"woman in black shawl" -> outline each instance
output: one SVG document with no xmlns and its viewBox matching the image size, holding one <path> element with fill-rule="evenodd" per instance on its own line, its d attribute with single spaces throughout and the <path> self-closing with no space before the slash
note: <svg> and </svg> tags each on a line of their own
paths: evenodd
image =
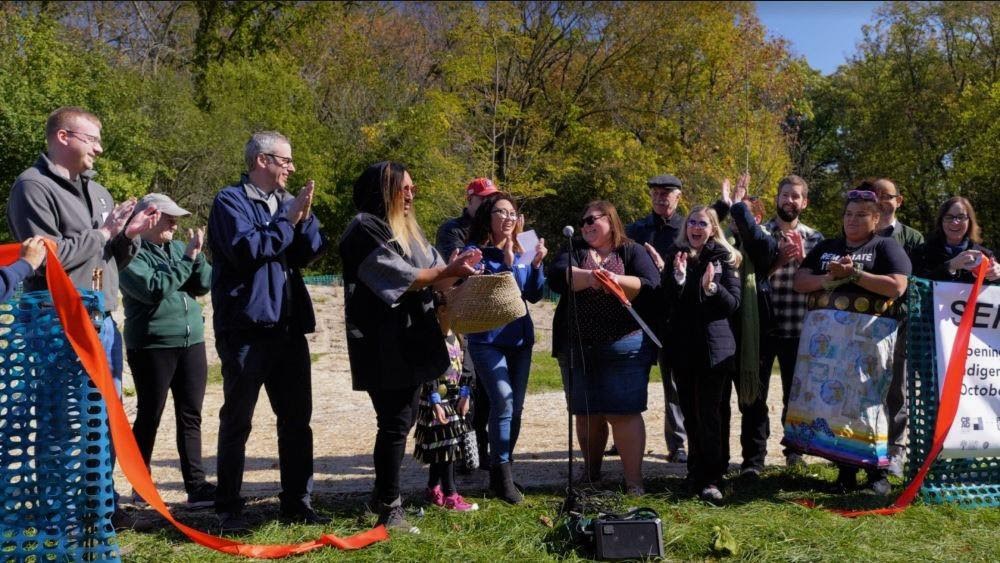
<svg viewBox="0 0 1000 563">
<path fill-rule="evenodd" d="M 416 221 L 412 207 L 416 189 L 406 168 L 395 162 L 380 162 L 367 168 L 354 184 L 353 200 L 358 213 L 346 229 L 339 244 L 344 270 L 346 330 L 353 388 L 369 394 L 376 412 L 378 430 L 374 449 L 375 485 L 371 508 L 379 514 L 378 522 L 390 528 L 415 531 L 405 520 L 399 491 L 399 475 L 408 433 L 415 421 L 421 384 L 442 374 L 450 365 L 449 355 L 435 315 L 433 289 L 443 289 L 453 284 L 456 278 L 472 275 L 482 254 L 477 250 L 456 254 L 447 264 L 427 240 Z"/>
</svg>

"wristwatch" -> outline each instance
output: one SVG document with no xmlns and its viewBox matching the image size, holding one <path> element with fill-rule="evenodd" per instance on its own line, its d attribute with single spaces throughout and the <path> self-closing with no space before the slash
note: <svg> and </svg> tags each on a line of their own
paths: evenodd
<svg viewBox="0 0 1000 563">
<path fill-rule="evenodd" d="M 711 296 L 715 295 L 718 291 L 718 286 L 713 280 L 708 286 L 705 290 L 706 295 Z"/>
</svg>

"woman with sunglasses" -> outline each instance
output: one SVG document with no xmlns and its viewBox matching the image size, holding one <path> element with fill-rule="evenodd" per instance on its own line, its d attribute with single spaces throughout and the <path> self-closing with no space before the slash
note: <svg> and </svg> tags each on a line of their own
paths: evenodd
<svg viewBox="0 0 1000 563">
<path fill-rule="evenodd" d="M 881 213 L 876 194 L 870 191 L 853 190 L 848 193 L 843 216 L 843 236 L 822 241 L 808 254 L 796 273 L 793 286 L 796 291 L 810 294 L 807 302 L 809 310 L 804 320 L 796 368 L 790 392 L 783 444 L 793 449 L 832 460 L 839 467 L 838 490 L 845 491 L 856 488 L 858 468 L 867 470 L 869 490 L 880 495 L 889 495 L 886 398 L 893 371 L 893 353 L 898 329 L 896 304 L 905 293 L 912 264 L 901 245 L 891 238 L 876 236 L 876 228 Z"/>
<path fill-rule="evenodd" d="M 656 357 L 654 345 L 637 322 L 615 296 L 605 290 L 595 272 L 602 271 L 620 286 L 639 314 L 649 319 L 647 309 L 659 284 L 659 273 L 645 248 L 627 238 L 615 207 L 607 201 L 593 201 L 585 207 L 580 224 L 582 238 L 573 238 L 570 249 L 561 253 L 548 269 L 551 289 L 561 295 L 553 321 L 553 355 L 558 359 L 571 412 L 576 416 L 576 431 L 585 462 L 587 480 L 598 483 L 607 440 L 609 424 L 622 462 L 626 491 L 635 495 L 643 495 L 642 462 L 645 445 L 645 428 L 641 413 L 647 409 L 647 391 L 650 368 Z M 574 292 L 572 319 L 568 318 L 570 291 Z M 567 268 L 571 266 L 571 278 L 567 278 Z"/>
<path fill-rule="evenodd" d="M 481 256 L 478 250 L 455 251 L 447 264 L 425 237 L 415 218 L 413 202 L 416 189 L 406 168 L 399 163 L 384 161 L 368 167 L 354 183 L 353 201 L 358 213 L 344 231 L 339 244 L 343 265 L 346 331 L 353 390 L 368 392 L 376 414 L 377 430 L 374 448 L 375 484 L 370 508 L 378 514 L 378 523 L 394 530 L 417 532 L 406 520 L 400 496 L 400 468 L 405 453 L 407 437 L 416 419 L 421 390 L 425 382 L 437 378 L 451 368 L 451 358 L 435 313 L 433 289 L 441 290 L 451 286 L 457 278 L 472 275 Z"/>
<path fill-rule="evenodd" d="M 933 280 L 971 283 L 975 281 L 975 271 L 984 257 L 992 259 L 994 256 L 992 251 L 982 246 L 981 231 L 977 221 L 975 212 L 970 202 L 965 197 L 955 196 L 944 202 L 940 208 L 935 225 L 935 230 L 925 243 L 916 248 L 913 255 L 913 271 L 915 275 Z M 995 260 L 987 274 L 987 282 L 1000 282 L 1000 265 Z"/>
<path fill-rule="evenodd" d="M 512 456 L 518 437 L 534 342 L 534 324 L 528 314 L 499 328 L 487 332 L 468 334 L 467 340 L 476 373 L 490 400 L 488 430 L 490 461 L 490 488 L 497 497 L 511 504 L 523 502 L 523 496 L 514 484 L 511 468 Z M 539 239 L 529 264 L 522 261 L 524 251 L 516 238 L 524 225 L 512 196 L 500 192 L 487 197 L 480 205 L 473 218 L 468 243 L 482 252 L 482 269 L 487 273 L 511 272 L 520 287 L 523 299 L 534 304 L 542 298 L 545 279 L 541 264 L 547 252 L 543 239 Z"/>
<path fill-rule="evenodd" d="M 667 350 L 675 376 L 689 439 L 688 480 L 702 499 L 710 502 L 722 500 L 721 488 L 723 476 L 728 467 L 728 451 L 729 431 L 723 411 L 723 402 L 728 407 L 730 383 L 735 371 L 736 343 L 731 323 L 741 301 L 741 285 L 738 273 L 743 257 L 725 238 L 714 209 L 702 205 L 692 209 L 678 236 L 663 275 L 663 294 L 669 319 L 665 339 Z"/>
</svg>

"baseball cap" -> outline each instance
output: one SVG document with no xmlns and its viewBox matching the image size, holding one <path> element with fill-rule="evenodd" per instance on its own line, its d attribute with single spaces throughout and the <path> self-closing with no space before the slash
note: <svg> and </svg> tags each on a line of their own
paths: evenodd
<svg viewBox="0 0 1000 563">
<path fill-rule="evenodd" d="M 474 195 L 482 197 L 488 196 L 499 191 L 489 178 L 476 178 L 469 183 L 466 188 L 466 194 L 469 196 Z"/>
<path fill-rule="evenodd" d="M 135 207 L 134 212 L 139 212 L 151 206 L 155 206 L 157 210 L 164 214 L 177 217 L 189 215 L 192 213 L 181 207 L 168 196 L 161 193 L 150 193 L 141 198 Z"/>
</svg>

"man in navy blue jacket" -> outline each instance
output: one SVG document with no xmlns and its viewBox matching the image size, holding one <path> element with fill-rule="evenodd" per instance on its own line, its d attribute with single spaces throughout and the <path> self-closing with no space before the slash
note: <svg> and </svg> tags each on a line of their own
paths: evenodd
<svg viewBox="0 0 1000 563">
<path fill-rule="evenodd" d="M 243 500 L 240 495 L 244 470 L 246 445 L 260 388 L 263 384 L 277 418 L 278 450 L 281 483 L 280 506 L 282 519 L 319 524 L 330 520 L 316 514 L 311 505 L 313 466 L 313 444 L 311 428 L 311 373 L 310 356 L 305 334 L 313 332 L 315 321 L 312 304 L 299 270 L 319 256 L 327 244 L 311 208 L 314 187 L 311 179 L 295 198 L 285 190 L 288 178 L 295 170 L 289 141 L 278 132 L 256 132 L 245 146 L 246 173 L 239 182 L 218 192 L 209 217 L 208 238 L 213 257 L 212 299 L 217 350 L 222 364 L 224 403 L 221 410 L 217 464 L 218 482 L 216 505 L 223 532 L 237 533 L 248 529 L 242 514 Z"/>
</svg>

